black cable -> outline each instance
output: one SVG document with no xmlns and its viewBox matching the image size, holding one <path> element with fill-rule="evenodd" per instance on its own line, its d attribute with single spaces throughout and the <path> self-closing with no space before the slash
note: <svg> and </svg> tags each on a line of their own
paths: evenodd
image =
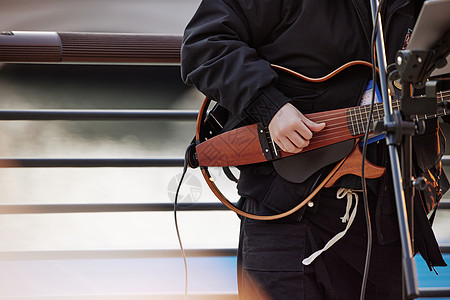
<svg viewBox="0 0 450 300">
<path fill-rule="evenodd" d="M 377 32 L 378 16 L 380 13 L 384 0 L 381 0 L 379 3 L 375 20 L 376 20 L 373 27 L 370 46 L 371 51 L 372 73 L 372 95 L 370 108 L 368 120 L 365 132 L 363 145 L 362 156 L 363 156 L 362 160 L 361 181 L 363 193 L 363 199 L 367 233 L 367 245 L 365 262 L 363 278 L 361 288 L 360 300 L 364 300 L 367 284 L 369 272 L 371 254 L 372 250 L 372 230 L 369 207 L 365 175 L 365 165 L 368 141 L 369 132 L 371 127 L 372 122 L 372 118 L 375 100 L 376 90 L 376 71 L 374 47 L 375 39 Z M 384 74 L 379 74 L 382 76 Z"/>
<path fill-rule="evenodd" d="M 187 148 L 185 152 L 185 158 L 184 162 L 183 171 L 179 182 L 177 188 L 175 195 L 174 206 L 174 220 L 176 231 L 177 236 L 181 252 L 184 264 L 185 272 L 185 288 L 184 295 L 185 299 L 187 299 L 188 291 L 188 271 L 186 255 L 182 242 L 180 233 L 178 225 L 177 213 L 178 197 L 181 186 L 186 173 L 187 173 L 188 161 L 188 156 L 190 152 L 189 152 L 191 148 L 192 147 L 196 145 L 191 143 Z"/>
</svg>

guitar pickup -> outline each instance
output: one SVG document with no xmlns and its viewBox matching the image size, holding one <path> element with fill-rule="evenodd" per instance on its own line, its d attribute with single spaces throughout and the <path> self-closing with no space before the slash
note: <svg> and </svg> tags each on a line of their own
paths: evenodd
<svg viewBox="0 0 450 300">
<path fill-rule="evenodd" d="M 280 158 L 281 155 L 280 150 L 277 145 L 273 142 L 269 131 L 267 127 L 263 126 L 263 124 L 258 122 L 257 127 L 259 140 L 264 156 L 268 162 L 269 161 L 274 160 Z"/>
</svg>

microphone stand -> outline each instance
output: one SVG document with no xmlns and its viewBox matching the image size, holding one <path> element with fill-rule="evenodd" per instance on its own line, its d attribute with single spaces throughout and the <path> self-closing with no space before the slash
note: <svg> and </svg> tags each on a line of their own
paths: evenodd
<svg viewBox="0 0 450 300">
<path fill-rule="evenodd" d="M 402 248 L 403 282 L 403 298 L 417 298 L 419 294 L 416 267 L 413 255 L 411 232 L 413 232 L 413 199 L 414 193 L 413 180 L 411 180 L 412 168 L 411 158 L 412 148 L 412 136 L 415 131 L 415 125 L 408 120 L 403 121 L 400 111 L 394 111 L 391 104 L 387 81 L 387 67 L 381 17 L 378 13 L 378 0 L 371 0 L 371 6 L 373 25 L 377 26 L 376 45 L 376 54 L 380 77 L 380 87 L 383 101 L 384 111 L 384 122 L 375 126 L 386 133 L 386 143 L 388 147 L 391 167 L 399 227 Z M 401 171 L 399 156 L 397 147 L 402 145 L 402 151 L 403 175 Z M 409 218 L 410 222 L 408 222 L 408 214 Z"/>
</svg>

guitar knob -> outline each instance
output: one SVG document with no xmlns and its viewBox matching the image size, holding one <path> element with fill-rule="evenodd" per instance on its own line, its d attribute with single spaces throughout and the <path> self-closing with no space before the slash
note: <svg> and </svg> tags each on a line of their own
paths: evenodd
<svg viewBox="0 0 450 300">
<path fill-rule="evenodd" d="M 426 190 L 427 186 L 427 180 L 423 177 L 419 177 L 415 179 L 414 179 L 412 183 L 414 187 L 418 190 L 422 191 Z"/>
<path fill-rule="evenodd" d="M 197 158 L 196 148 L 196 144 L 195 143 L 191 143 L 187 148 L 185 154 L 185 161 L 187 162 L 188 166 L 194 169 L 200 166 Z"/>
<path fill-rule="evenodd" d="M 417 121 L 415 125 L 416 129 L 416 134 L 421 135 L 425 133 L 426 126 L 424 121 L 422 120 L 418 120 L 420 121 Z"/>
</svg>

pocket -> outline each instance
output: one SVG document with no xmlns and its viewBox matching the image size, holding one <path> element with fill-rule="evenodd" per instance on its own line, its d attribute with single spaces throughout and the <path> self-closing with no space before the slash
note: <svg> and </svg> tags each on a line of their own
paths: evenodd
<svg viewBox="0 0 450 300">
<path fill-rule="evenodd" d="M 242 249 L 243 257 L 243 268 L 250 270 L 265 271 L 299 272 L 304 270 L 301 261 L 305 258 L 306 229 L 303 223 L 288 224 L 284 223 L 260 222 L 251 221 L 244 224 L 243 229 L 243 245 Z"/>
<path fill-rule="evenodd" d="M 281 213 L 289 210 L 298 204 L 302 200 L 299 195 L 297 191 L 297 185 L 287 181 L 277 174 L 271 184 L 267 193 L 263 199 L 263 204 L 272 210 L 277 213 Z"/>
<path fill-rule="evenodd" d="M 299 184 L 288 181 L 278 174 L 276 174 L 262 202 L 268 208 L 277 213 L 283 213 L 293 208 L 303 201 L 310 194 L 322 175 L 322 171 L 318 171 L 305 180 L 303 183 Z M 300 220 L 306 208 L 305 206 L 292 216 L 287 218 Z"/>
</svg>

